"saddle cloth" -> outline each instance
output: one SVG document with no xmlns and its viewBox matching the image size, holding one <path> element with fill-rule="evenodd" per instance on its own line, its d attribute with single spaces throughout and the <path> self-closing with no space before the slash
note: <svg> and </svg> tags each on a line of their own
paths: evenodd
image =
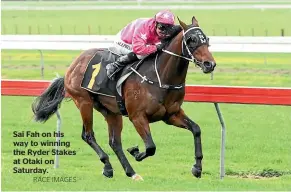
<svg viewBox="0 0 291 192">
<path fill-rule="evenodd" d="M 122 85 L 125 81 L 131 74 L 133 71 L 130 69 L 131 67 L 137 70 L 141 64 L 143 60 L 138 61 L 128 65 L 121 70 L 115 74 L 116 81 L 110 80 L 107 76 L 106 69 L 106 65 L 115 61 L 119 56 L 114 52 L 113 48 L 110 48 L 102 50 L 97 50 L 95 54 L 88 63 L 87 67 L 82 80 L 81 87 L 91 92 L 91 93 L 98 94 L 110 97 L 115 97 L 122 115 L 126 116 L 127 112 L 125 108 L 124 101 L 122 98 L 122 90 L 121 92 Z"/>
</svg>

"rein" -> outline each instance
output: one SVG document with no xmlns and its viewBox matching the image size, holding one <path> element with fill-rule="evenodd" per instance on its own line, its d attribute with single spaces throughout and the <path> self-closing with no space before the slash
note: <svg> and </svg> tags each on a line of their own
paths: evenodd
<svg viewBox="0 0 291 192">
<path fill-rule="evenodd" d="M 189 61 L 195 63 L 195 66 L 199 68 L 200 68 L 199 64 L 203 64 L 204 63 L 198 60 L 194 57 L 190 59 L 190 58 L 179 55 L 174 53 L 167 50 L 165 50 L 163 49 L 162 51 L 171 55 L 179 57 Z"/>
<path fill-rule="evenodd" d="M 157 61 L 158 55 L 157 53 L 155 60 L 155 69 L 158 80 L 158 82 L 148 79 L 146 76 L 142 76 L 139 72 L 132 67 L 130 69 L 140 77 L 141 77 L 142 80 L 141 83 L 146 82 L 152 85 L 154 85 L 160 88 L 164 89 L 173 90 L 177 90 L 181 89 L 185 87 L 185 83 L 177 85 L 166 84 L 162 84 L 158 73 L 157 66 Z"/>
</svg>

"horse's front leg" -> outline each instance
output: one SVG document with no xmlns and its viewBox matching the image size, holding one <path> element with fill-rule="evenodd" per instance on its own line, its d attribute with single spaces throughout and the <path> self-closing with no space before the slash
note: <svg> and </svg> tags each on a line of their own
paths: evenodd
<svg viewBox="0 0 291 192">
<path fill-rule="evenodd" d="M 202 152 L 201 137 L 201 132 L 200 128 L 197 124 L 187 117 L 182 109 L 181 108 L 179 112 L 172 115 L 165 123 L 176 126 L 177 127 L 184 128 L 191 131 L 194 137 L 194 145 L 195 151 L 194 151 L 196 163 L 193 167 L 192 169 L 192 173 L 195 177 L 199 178 L 201 177 L 202 167 L 202 163 L 201 163 L 203 156 Z"/>
<path fill-rule="evenodd" d="M 138 146 L 133 147 L 126 150 L 134 157 L 135 157 L 136 161 L 141 161 L 146 158 L 154 155 L 156 150 L 156 146 L 152 138 L 150 130 L 149 123 L 145 115 L 139 115 L 131 118 L 131 120 L 135 127 L 139 135 L 140 135 L 144 142 L 146 150 L 144 152 L 140 152 Z"/>
</svg>

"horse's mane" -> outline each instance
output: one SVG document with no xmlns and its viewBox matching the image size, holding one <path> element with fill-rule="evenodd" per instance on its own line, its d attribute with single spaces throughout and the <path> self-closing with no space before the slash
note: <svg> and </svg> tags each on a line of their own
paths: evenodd
<svg viewBox="0 0 291 192">
<path fill-rule="evenodd" d="M 182 31 L 182 27 L 179 25 L 175 25 L 173 28 L 172 32 L 171 32 L 170 36 L 162 40 L 161 43 L 165 44 L 165 47 L 169 46 L 169 45 L 176 36 Z"/>
</svg>

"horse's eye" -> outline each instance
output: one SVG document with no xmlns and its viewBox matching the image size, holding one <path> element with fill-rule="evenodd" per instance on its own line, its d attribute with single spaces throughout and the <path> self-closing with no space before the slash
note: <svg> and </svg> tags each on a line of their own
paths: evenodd
<svg viewBox="0 0 291 192">
<path fill-rule="evenodd" d="M 192 40 L 190 36 L 188 39 L 187 37 L 186 43 L 189 44 Z"/>
<path fill-rule="evenodd" d="M 198 44 L 198 37 L 194 35 L 192 35 L 188 38 L 187 43 L 187 45 L 191 47 L 196 47 Z"/>
<path fill-rule="evenodd" d="M 193 43 L 197 44 L 198 42 L 198 38 L 194 35 L 190 37 L 192 38 L 191 39 Z"/>
<path fill-rule="evenodd" d="M 191 35 L 189 37 L 188 35 L 187 42 L 193 41 L 194 37 L 195 36 Z"/>
</svg>

